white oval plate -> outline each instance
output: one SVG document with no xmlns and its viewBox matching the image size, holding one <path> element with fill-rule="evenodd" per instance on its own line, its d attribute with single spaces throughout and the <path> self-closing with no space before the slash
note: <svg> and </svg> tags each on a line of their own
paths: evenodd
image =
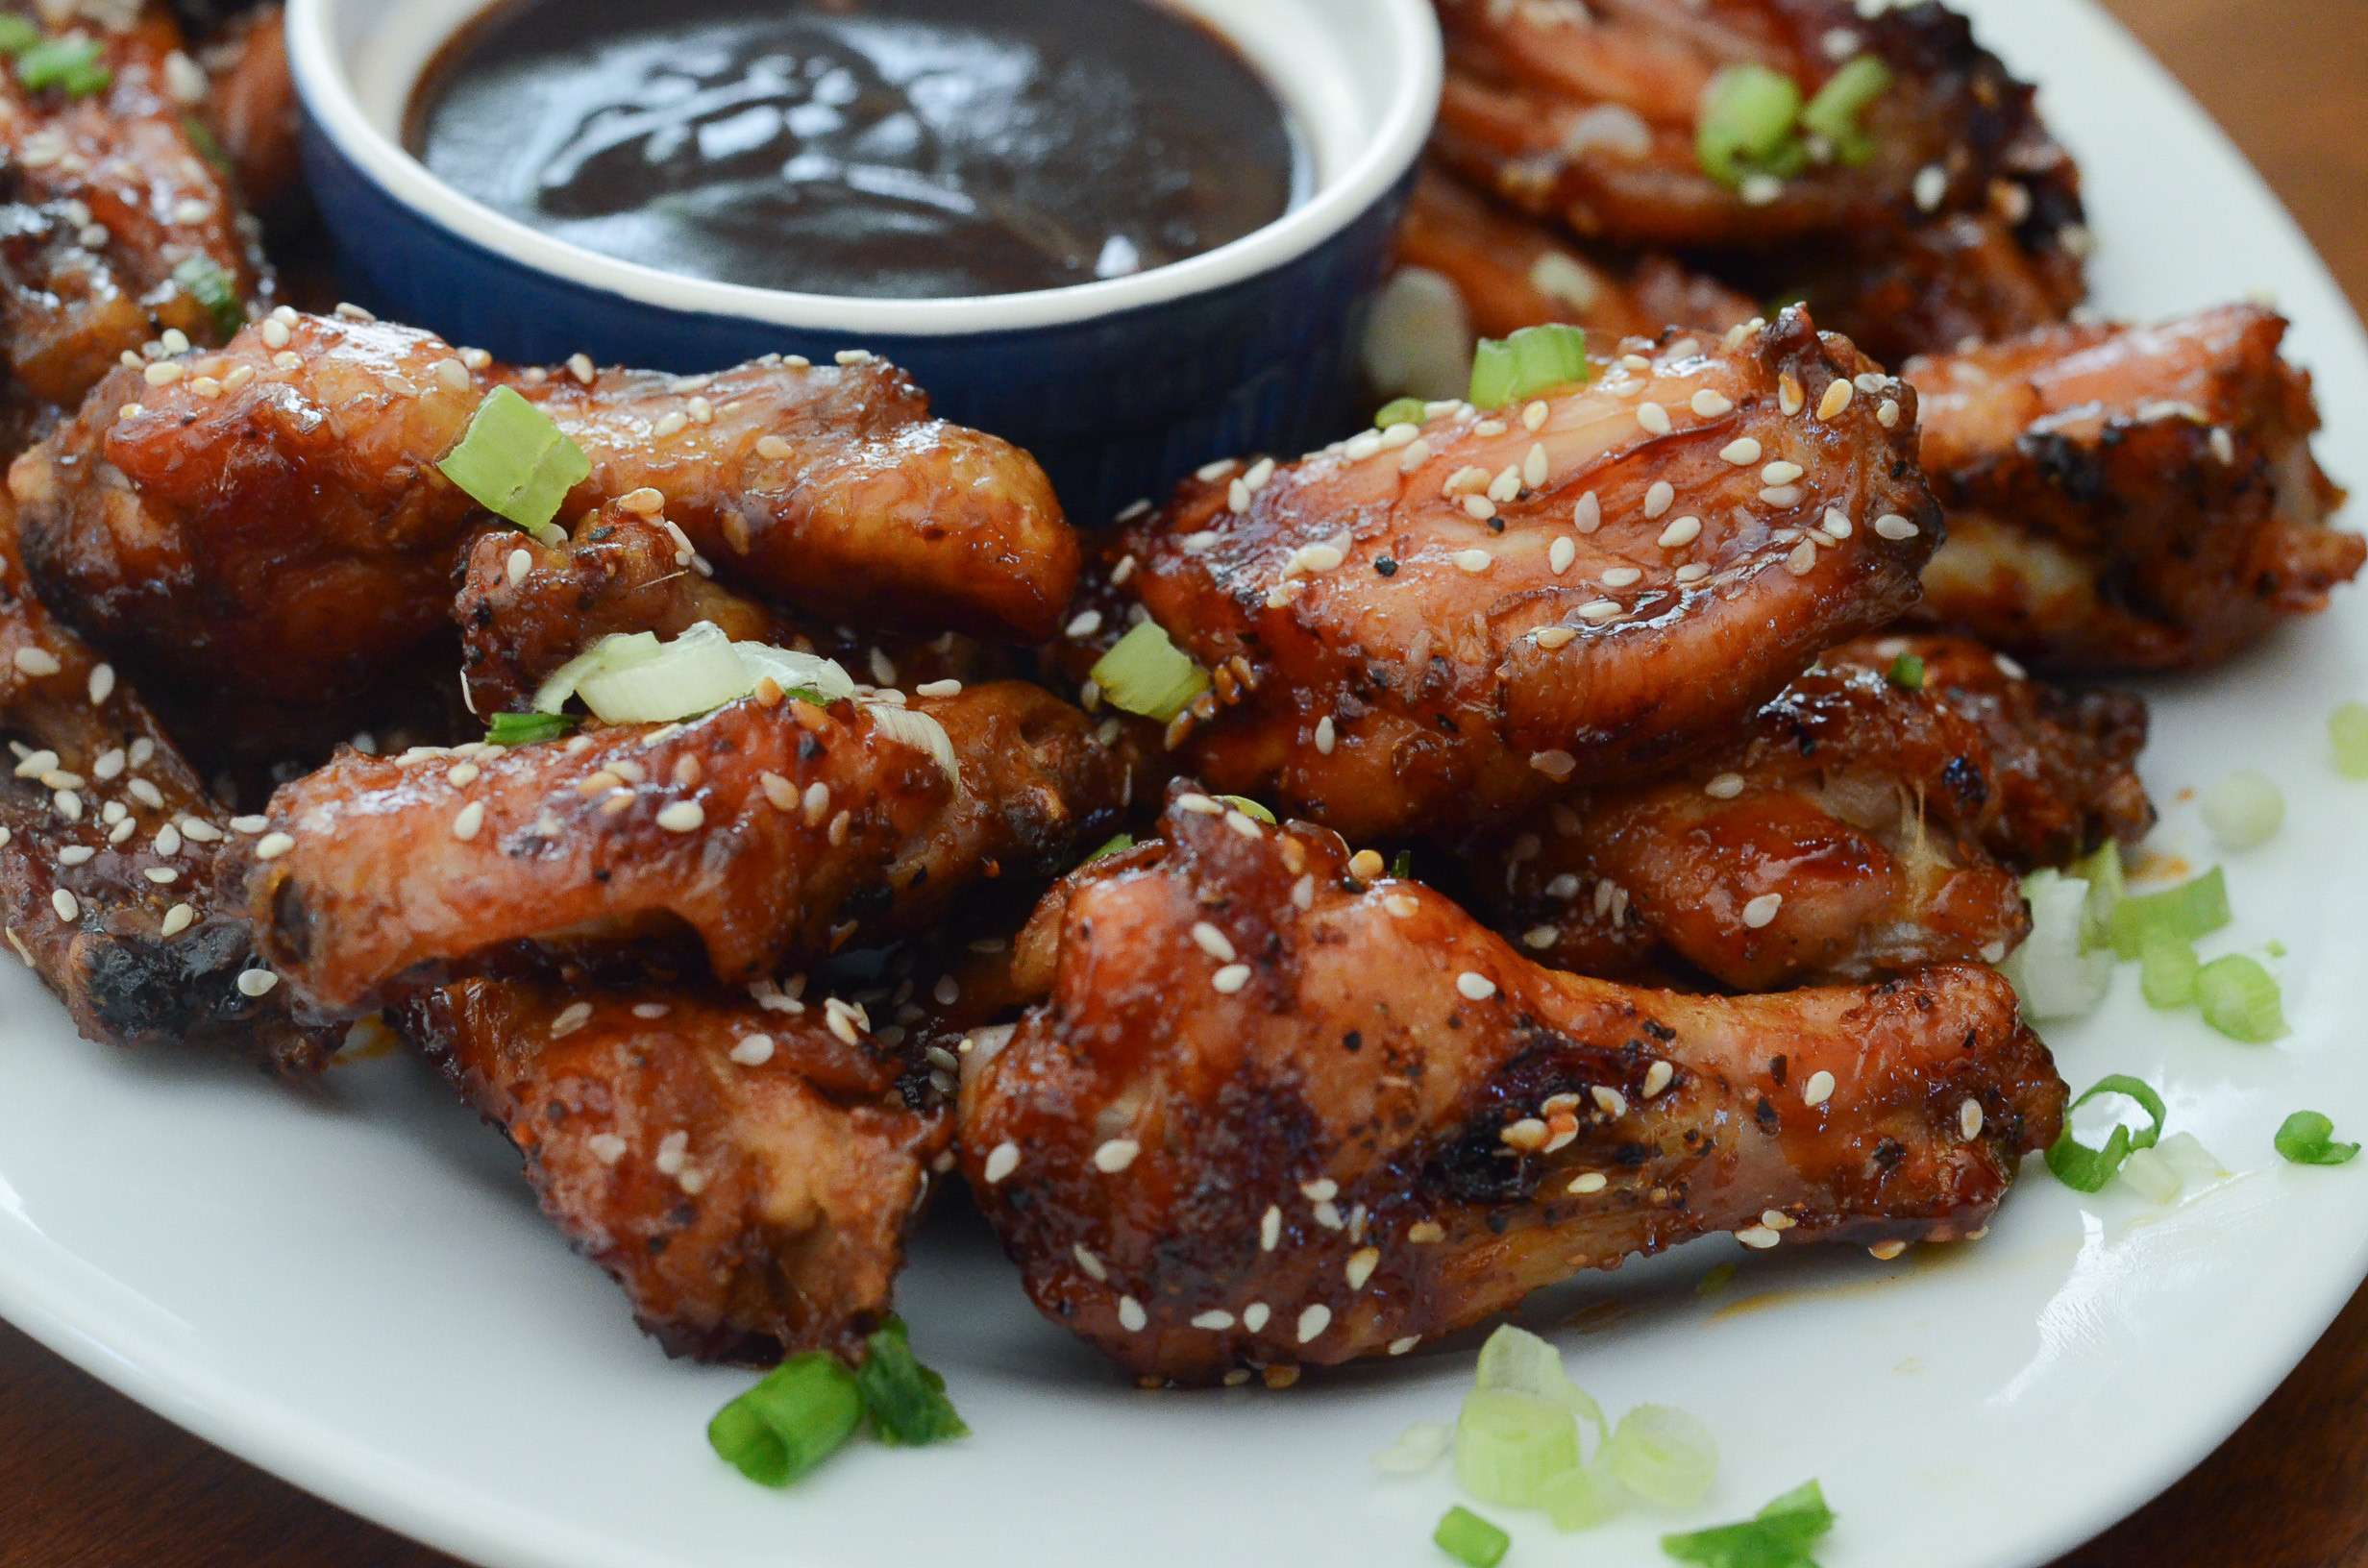
<svg viewBox="0 0 2368 1568">
<path fill-rule="evenodd" d="M 632 1329 L 618 1294 L 541 1219 L 505 1144 L 406 1059 L 339 1069 L 318 1096 L 282 1091 L 225 1062 L 86 1045 L 28 975 L 0 973 L 0 1311 L 58 1352 L 200 1435 L 386 1526 L 499 1568 L 1025 1562 L 1030 1568 L 1349 1562 L 1440 1568 L 1429 1531 L 1456 1495 L 1445 1467 L 1408 1482 L 1383 1478 L 1365 1458 L 1413 1419 L 1450 1420 L 1471 1367 L 1468 1342 L 1268 1392 L 1143 1393 L 1031 1310 L 975 1215 L 950 1203 L 921 1237 L 900 1306 L 977 1435 L 917 1453 L 857 1443 L 789 1493 L 750 1486 L 706 1451 L 703 1422 L 750 1375 L 670 1363 Z M 1527 1316 L 1557 1334 L 1575 1375 L 1616 1413 L 1643 1400 L 1683 1406 L 1714 1428 L 1726 1458 L 1705 1507 L 1562 1538 L 1539 1515 L 1495 1513 L 1517 1535 L 1511 1563 L 1660 1564 L 1656 1534 L 1738 1516 L 1813 1475 L 1841 1517 L 1819 1558 L 1831 1568 L 2014 1568 L 2043 1562 L 2138 1506 L 2214 1447 L 2305 1353 L 2368 1268 L 2368 1167 L 2287 1167 L 2269 1143 L 2287 1112 L 2316 1107 L 2354 1138 L 2368 1130 L 2368 971 L 2355 943 L 2368 918 L 2368 786 L 2340 781 L 2327 759 L 2326 714 L 2368 686 L 2368 607 L 2356 594 L 2210 679 L 2159 687 L 2146 775 L 2166 809 L 2158 843 L 2203 866 L 2215 858 L 2182 793 L 2244 761 L 2285 786 L 2290 819 L 2272 844 L 2226 861 L 2238 921 L 2207 954 L 2280 940 L 2291 1038 L 2267 1048 L 2227 1043 L 2187 1014 L 2148 1013 L 2127 966 L 2104 1016 L 2051 1037 L 2076 1090 L 2109 1071 L 2140 1074 L 2237 1177 L 2160 1211 L 2119 1189 L 2083 1198 L 2033 1164 L 1986 1239 L 1882 1264 L 1845 1249 L 1752 1256 L 1723 1237 L 1547 1293 Z M 2046 111 L 2084 162 L 2097 233 L 2097 299 L 2113 314 L 2151 319 L 2269 288 L 2297 322 L 2289 352 L 2315 370 L 2329 424 L 2319 451 L 2337 475 L 2368 482 L 2368 341 L 2291 221 L 2196 108 L 2109 20 L 2070 0 L 1973 0 L 1986 40 L 2046 87 Z M 1708 1300 L 1692 1285 L 1727 1261 L 1742 1277 Z"/>
</svg>

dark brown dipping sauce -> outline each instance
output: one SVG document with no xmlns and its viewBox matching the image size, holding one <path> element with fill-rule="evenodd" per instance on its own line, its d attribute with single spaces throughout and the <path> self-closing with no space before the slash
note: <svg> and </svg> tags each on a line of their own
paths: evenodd
<svg viewBox="0 0 2368 1568">
<path fill-rule="evenodd" d="M 1310 173 L 1295 129 L 1260 74 L 1213 31 L 1147 0 L 509 0 L 460 34 L 425 74 L 407 113 L 407 145 L 442 180 L 504 214 L 595 252 L 676 273 L 742 284 L 836 295 L 939 298 L 1038 290 L 1129 275 L 1201 254 L 1270 223 L 1303 196 Z"/>
</svg>

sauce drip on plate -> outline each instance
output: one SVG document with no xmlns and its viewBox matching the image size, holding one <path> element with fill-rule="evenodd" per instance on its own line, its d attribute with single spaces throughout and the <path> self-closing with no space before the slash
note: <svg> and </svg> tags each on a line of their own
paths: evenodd
<svg viewBox="0 0 2368 1568">
<path fill-rule="evenodd" d="M 409 109 L 406 141 L 435 175 L 500 212 L 580 246 L 670 272 L 750 285 L 839 295 L 928 298 L 1011 293 L 1127 276 L 1214 249 L 1274 220 L 1306 192 L 1309 161 L 1276 95 L 1225 39 L 1150 0 L 689 0 L 656 9 L 640 0 L 509 0 L 462 32 L 429 69 Z"/>
</svg>

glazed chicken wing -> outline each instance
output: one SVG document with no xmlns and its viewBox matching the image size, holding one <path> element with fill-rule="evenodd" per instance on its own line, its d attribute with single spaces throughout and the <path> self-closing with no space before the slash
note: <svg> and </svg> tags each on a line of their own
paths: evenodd
<svg viewBox="0 0 2368 1568">
<path fill-rule="evenodd" d="M 2001 961 L 2029 932 L 2018 874 L 2041 865 L 2064 865 L 2109 838 L 2134 845 L 2151 828 L 2154 814 L 2131 763 L 2145 740 L 2145 706 L 2134 696 L 2057 693 L 2002 665 L 1986 649 L 1959 639 L 1888 637 L 1831 650 L 1722 747 L 1664 779 L 1559 801 L 1468 855 L 1474 888 L 1493 923 L 1543 964 L 1611 979 L 1692 971 L 1740 992 L 1883 978 L 1936 963 Z"/>
<path fill-rule="evenodd" d="M 1068 862 L 1108 829 L 1120 790 L 1119 767 L 1082 715 L 1033 686 L 1003 682 L 913 704 L 942 726 L 959 765 L 959 782 L 882 707 L 749 698 L 684 724 L 626 724 L 513 749 L 479 745 L 382 759 L 350 752 L 278 793 L 269 806 L 269 833 L 242 848 L 249 900 L 269 963 L 308 1006 L 333 1017 L 374 1006 L 389 984 L 529 938 L 616 940 L 689 928 L 720 980 L 747 981 L 850 944 L 862 945 L 929 926 L 971 883 Z"/>
<path fill-rule="evenodd" d="M 1977 1236 L 2027 1153 L 2056 1139 L 2065 1095 L 2045 1046 L 2020 1022 L 2010 987 L 1988 968 L 1938 967 L 1877 987 L 1732 999 L 1637 990 L 1538 968 L 1435 894 L 1408 882 L 1353 879 L 1344 845 L 1305 823 L 1270 831 L 1202 796 L 1178 796 L 1164 844 L 1085 868 L 1062 891 L 1054 991 L 1003 1045 L 982 1037 L 966 1062 L 961 1102 L 962 1168 L 1040 1309 L 1136 1373 L 1210 1383 L 1246 1364 L 1328 1363 L 1406 1348 L 1508 1310 L 1540 1286 L 1720 1230 L 1753 1246 L 1833 1238 L 1878 1245 Z"/>
<path fill-rule="evenodd" d="M 673 1355 L 764 1363 L 814 1348 L 852 1356 L 888 1310 L 906 1235 L 951 1139 L 952 1117 L 943 1101 L 916 1110 L 898 1087 L 902 1065 L 858 1028 L 859 1008 L 842 1012 L 769 991 L 763 1003 L 689 986 L 584 991 L 550 982 L 475 979 L 423 994 L 399 1011 L 400 1026 L 436 1059 L 472 1105 L 511 1139 L 546 1212 L 574 1244 L 624 1286 L 641 1325 Z"/>
<path fill-rule="evenodd" d="M 2282 619 L 2324 609 L 2331 587 L 2353 579 L 2368 553 L 2368 542 L 2326 526 L 2341 496 L 2313 460 L 2307 439 L 2318 424 L 2308 377 L 2280 357 L 2283 320 L 2254 306 L 2213 309 L 2157 328 L 2059 327 L 1961 355 L 1912 362 L 1905 374 L 1924 398 L 1923 462 L 1949 515 L 1949 540 L 1928 567 L 1918 621 L 1962 630 L 2042 669 L 2084 673 L 2205 668 L 2255 643 Z"/>
<path fill-rule="evenodd" d="M 1796 311 L 1706 350 L 1690 339 L 1598 369 L 1596 383 L 1487 416 L 1464 408 L 1293 464 L 1213 469 L 1109 546 L 1088 636 L 1067 644 L 1075 674 L 1143 608 L 1216 682 L 1166 736 L 1174 762 L 1221 790 L 1278 799 L 1352 836 L 1448 832 L 1532 805 L 1566 781 L 1581 787 L 1647 774 L 1715 746 L 1825 648 L 1890 622 L 1911 604 L 1939 520 L 1913 462 L 1914 398 Z"/>
</svg>

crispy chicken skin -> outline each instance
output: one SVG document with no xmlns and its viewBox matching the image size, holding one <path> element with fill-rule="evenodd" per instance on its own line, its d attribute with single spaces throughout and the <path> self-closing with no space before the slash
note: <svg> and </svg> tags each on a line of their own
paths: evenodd
<svg viewBox="0 0 2368 1568">
<path fill-rule="evenodd" d="M 259 966 L 235 884 L 224 892 L 220 863 L 238 829 L 212 800 L 136 695 L 74 634 L 54 623 L 28 590 L 0 504 L 0 734 L 11 742 L 11 772 L 0 776 L 0 925 L 11 947 L 63 1002 L 83 1036 L 109 1045 L 217 1045 L 255 1054 L 274 1069 L 297 1073 L 318 1066 L 333 1042 L 292 1027 L 281 995 L 246 995 L 237 979 Z"/>
<path fill-rule="evenodd" d="M 888 1311 L 905 1236 L 953 1132 L 947 1105 L 913 1110 L 898 1088 L 900 1062 L 846 1024 L 848 1039 L 826 1025 L 820 1005 L 794 1013 L 689 985 L 589 992 L 551 981 L 473 979 L 423 993 L 398 1011 L 399 1027 L 432 1056 L 469 1102 L 517 1145 L 542 1207 L 573 1243 L 625 1287 L 639 1322 L 672 1355 L 763 1364 L 807 1349 L 860 1356 L 861 1340 Z"/>
<path fill-rule="evenodd" d="M 2285 322 L 2257 306 L 2232 305 L 2153 328 L 2064 326 L 1957 355 L 1912 361 L 1905 373 L 1924 398 L 1923 461 L 1949 514 L 1949 540 L 1927 569 L 1919 621 L 1974 634 L 2037 668 L 2082 674 L 2207 668 L 2257 642 L 2282 619 L 2324 609 L 2330 589 L 2356 576 L 2368 551 L 2361 537 L 2325 526 L 2342 497 L 2313 460 L 2307 439 L 2318 425 L 2308 376 L 2279 356 Z"/>
<path fill-rule="evenodd" d="M 925 419 L 925 403 L 900 373 L 878 361 L 824 368 L 759 362 L 690 384 L 657 375 L 611 370 L 584 382 L 495 367 L 411 328 L 287 312 L 245 330 L 227 350 L 177 358 L 179 378 L 150 385 L 155 371 L 116 370 L 64 427 L 16 461 L 10 482 L 23 508 L 26 559 L 43 595 L 101 646 L 161 689 L 169 677 L 321 705 L 368 688 L 392 661 L 444 630 L 462 544 L 488 517 L 433 466 L 461 439 L 481 398 L 505 380 L 540 402 L 594 461 L 593 478 L 571 495 L 563 520 L 646 489 L 728 576 L 841 620 L 883 617 L 1032 640 L 1048 635 L 1073 588 L 1077 548 L 1033 459 L 994 438 Z"/>
<path fill-rule="evenodd" d="M 411 982 L 505 943 L 552 937 L 624 938 L 688 926 L 720 980 L 745 982 L 851 943 L 860 946 L 927 927 L 974 882 L 1067 863 L 1109 829 L 1121 788 L 1120 769 L 1082 715 L 1034 686 L 1003 682 L 913 704 L 943 723 L 961 767 L 959 790 L 929 753 L 894 737 L 868 708 L 747 698 L 682 724 L 604 727 L 566 741 L 382 758 L 350 752 L 277 793 L 268 809 L 270 833 L 240 847 L 250 907 L 271 966 L 310 1008 L 333 1017 L 376 1005 L 391 982 Z"/>
<path fill-rule="evenodd" d="M 1423 167 L 1395 241 L 1395 256 L 1402 264 L 1426 268 L 1449 278 L 1462 296 L 1477 334 L 1501 338 L 1523 327 L 1557 321 L 1580 325 L 1601 335 L 1600 349 L 1630 336 L 1654 337 L 1667 325 L 1721 332 L 1761 313 L 1753 301 L 1663 256 L 1649 255 L 1622 267 L 1597 257 L 1532 219 L 1495 205 L 1433 164 Z"/>
<path fill-rule="evenodd" d="M 1998 962 L 2029 934 L 2018 875 L 2039 865 L 2063 865 L 2109 838 L 2134 845 L 2155 820 L 2132 763 L 2145 737 L 2145 707 L 2134 696 L 2059 693 L 2008 670 L 1984 647 L 1958 639 L 1887 637 L 1835 649 L 1764 709 L 1725 747 L 1664 779 L 1559 801 L 1468 854 L 1474 887 L 1492 922 L 1540 963 L 1609 979 L 1691 971 L 1739 992 L 1878 979 L 1938 963 Z M 1921 660 L 1921 690 L 1906 689 L 1887 674 L 1903 656 Z"/>
<path fill-rule="evenodd" d="M 1302 822 L 1250 836 L 1225 817 L 1171 809 L 1165 844 L 1086 867 L 1063 889 L 1053 993 L 999 1050 L 982 1041 L 965 1065 L 960 1132 L 963 1170 L 1040 1309 L 1136 1373 L 1206 1384 L 1246 1363 L 1337 1363 L 1456 1331 L 1575 1272 L 1723 1229 L 1750 1242 L 1948 1240 L 1979 1233 L 2027 1152 L 2054 1141 L 2065 1095 L 2045 1046 L 2020 1022 L 2010 987 L 1986 968 L 1937 967 L 1879 987 L 1723 999 L 1639 990 L 1542 969 L 1418 884 L 1350 879 L 1344 845 Z"/>
<path fill-rule="evenodd" d="M 1074 675 L 1127 625 L 1138 602 L 1217 682 L 1167 736 L 1173 762 L 1219 789 L 1280 801 L 1352 836 L 1448 832 L 1520 810 L 1570 780 L 1576 788 L 1650 774 L 1715 745 L 1830 645 L 1879 627 L 1907 610 L 1940 525 L 1913 460 L 1915 402 L 1841 341 L 1820 338 L 1804 313 L 1791 311 L 1730 348 L 1680 340 L 1654 358 L 1598 367 L 1594 384 L 1482 417 L 1466 410 L 1432 419 L 1412 445 L 1387 446 L 1375 435 L 1286 468 L 1234 466 L 1183 485 L 1168 507 L 1121 533 L 1092 592 L 1100 632 L 1064 645 Z"/>
</svg>

